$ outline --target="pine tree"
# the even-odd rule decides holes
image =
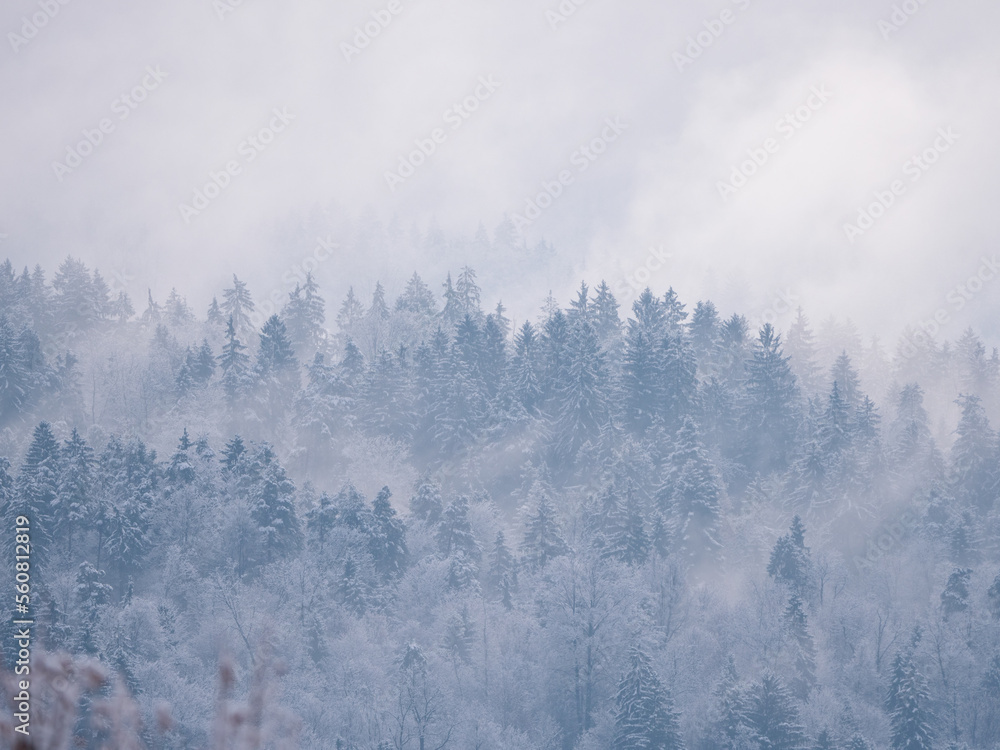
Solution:
[[[109,316],[120,323],[124,323],[135,315],[135,310],[128,294],[123,290],[121,290],[109,307]]]
[[[660,389],[657,353],[665,332],[665,316],[660,302],[647,288],[633,304],[633,317],[626,323],[625,348],[623,371],[623,385],[625,392],[625,421],[635,432],[642,434],[652,425],[654,416],[657,412],[662,394]]]
[[[800,517],[797,515],[793,518],[789,533],[778,539],[771,553],[767,569],[768,574],[778,582],[787,584],[792,590],[802,598],[807,599],[811,588],[812,564],[809,549],[804,543],[804,528]]]
[[[755,737],[762,750],[799,750],[806,746],[806,740],[793,699],[779,679],[772,674],[766,673],[754,687],[751,694],[746,715],[748,726],[753,730]]]
[[[227,323],[225,341],[219,361],[222,372],[221,383],[223,389],[231,404],[243,394],[249,386],[250,380],[250,372],[249,357],[246,353],[246,348],[237,336],[235,322],[231,316]]]
[[[99,566],[103,547],[110,570],[118,572],[119,592],[124,592],[127,579],[139,569],[153,545],[151,535],[151,513],[157,489],[158,475],[155,452],[149,451],[142,441],[134,439],[126,443],[113,436],[100,456],[98,486],[102,498],[93,504],[95,515],[94,524],[99,534],[97,557]]]
[[[221,460],[224,471],[231,473],[236,472],[246,452],[246,447],[244,442],[240,435],[234,435],[227,443],[224,447]]]
[[[722,679],[713,691],[717,704],[713,722],[716,735],[720,741],[719,745],[727,750],[736,750],[738,737],[747,731],[746,718],[748,703],[745,689],[741,683],[736,669],[734,656],[729,654]]]
[[[889,435],[890,448],[894,463],[901,468],[908,465],[919,468],[921,472],[926,471],[933,462],[936,449],[930,432],[928,416],[923,406],[923,390],[917,383],[910,383],[903,387],[898,398],[895,419],[890,426]]]
[[[418,488],[415,495],[410,501],[410,511],[413,516],[431,526],[436,525],[441,520],[444,508],[439,487],[428,481],[422,481]]]
[[[952,615],[968,610],[969,586],[972,573],[971,568],[957,568],[950,574],[945,587],[940,596],[942,612],[946,618]]]
[[[219,327],[225,325],[226,319],[216,297],[214,295],[206,314],[206,321],[210,326]]]
[[[165,304],[164,312],[165,312],[168,322],[175,327],[183,326],[194,320],[194,316],[187,304],[186,299],[180,296],[174,287],[172,288]]]
[[[794,675],[790,683],[791,690],[796,697],[803,701],[807,701],[816,683],[816,666],[815,661],[816,653],[813,640],[808,630],[807,619],[801,599],[797,594],[793,593],[784,614],[789,631],[793,641],[794,663]]]
[[[581,447],[587,442],[596,443],[602,429],[609,419],[609,410],[606,398],[608,378],[604,356],[600,350],[595,330],[590,322],[582,318],[572,326],[566,352],[565,366],[562,376],[557,384],[553,401],[553,409],[556,415],[554,447],[560,461],[571,462]]]
[[[395,304],[395,310],[407,312],[413,315],[419,320],[428,322],[438,313],[436,300],[433,293],[415,271]]]
[[[801,307],[797,311],[797,316],[787,333],[785,350],[790,357],[790,365],[796,377],[806,394],[817,394],[822,388],[822,379],[819,367],[816,362],[816,347],[814,335]]]
[[[42,421],[34,430],[32,439],[16,483],[16,514],[28,516],[33,532],[33,544],[41,554],[35,559],[42,563],[53,540],[57,519],[64,526],[70,520],[59,506],[59,478],[61,471],[61,451],[49,424]]]
[[[542,397],[542,391],[539,378],[537,358],[538,352],[538,340],[534,329],[530,322],[526,321],[518,331],[514,340],[514,355],[511,362],[511,386],[516,397],[526,412],[532,415],[536,414]]]
[[[720,365],[721,323],[717,309],[711,301],[699,301],[695,307],[689,328],[689,333],[692,347],[697,363],[698,373],[703,378],[717,374]]]
[[[66,326],[85,329],[91,326],[101,317],[107,301],[99,298],[89,270],[83,262],[67,256],[56,272],[52,282],[54,311],[56,319]],[[103,292],[106,296],[107,289],[105,284]]]
[[[349,555],[345,561],[343,570],[337,586],[338,599],[350,610],[360,616],[368,610],[372,597],[371,589],[365,580],[354,557]]]
[[[820,426],[820,441],[827,461],[831,460],[849,447],[852,437],[852,431],[850,420],[849,404],[841,396],[838,381],[834,380]]]
[[[505,334],[495,314],[490,314],[486,318],[482,333],[482,343],[479,359],[481,375],[485,388],[485,397],[491,401],[496,398],[506,366],[506,345]]]
[[[461,314],[470,316],[479,321],[482,317],[481,304],[481,291],[477,283],[475,270],[468,266],[464,266],[461,270],[455,285],[455,292]]]
[[[464,315],[464,311],[461,298],[453,287],[450,271],[444,283],[444,292],[443,296],[445,303],[440,315],[443,327],[448,331],[453,331]]]
[[[542,490],[533,490],[534,500],[534,508],[528,518],[525,533],[521,547],[525,565],[536,568],[542,568],[552,559],[569,552],[569,546],[562,536],[558,521],[555,514],[555,509],[546,491]]]
[[[741,421],[745,442],[744,457],[750,467],[764,472],[786,466],[794,444],[798,421],[798,390],[794,376],[782,351],[780,337],[770,324],[765,324],[760,332],[758,340],[753,347],[751,357],[747,362],[747,378],[745,388],[745,401]]]
[[[270,445],[265,443],[256,447],[245,460],[245,468],[252,518],[260,532],[264,555],[263,562],[270,563],[277,558],[287,556],[297,550],[302,540],[301,529],[294,502],[294,485],[279,462]]]
[[[838,746],[831,735],[828,729],[824,727],[819,734],[813,747],[813,750],[838,750]]]
[[[1000,573],[994,579],[987,592],[988,604],[991,616],[996,620],[1000,620]]]
[[[323,327],[325,320],[325,303],[319,292],[319,288],[312,274],[308,272],[303,286],[296,284],[295,289],[289,293],[289,299],[282,311],[281,316],[286,323],[288,334],[298,356],[310,357],[322,346],[325,334]]]
[[[63,444],[61,470],[58,483],[58,508],[54,532],[65,539],[67,552],[72,555],[74,530],[86,519],[90,511],[94,482],[94,453],[74,427],[69,439]]]
[[[885,707],[889,714],[891,726],[891,745],[894,750],[929,750],[932,746],[932,717],[927,707],[929,698],[924,679],[915,666],[911,651],[908,649],[898,652],[893,662],[892,675]]]
[[[468,498],[462,494],[450,501],[444,512],[436,534],[439,549],[443,557],[447,558],[460,551],[471,560],[478,561],[481,556],[481,550],[473,534],[472,528],[468,518],[469,508]]]
[[[619,314],[619,304],[607,283],[602,280],[596,291],[591,305],[593,310],[595,321],[595,326],[603,350],[615,353],[622,333],[622,325]]]
[[[358,327],[364,317],[364,307],[354,294],[353,285],[348,290],[346,297],[339,310],[336,319],[336,323],[341,335],[349,339],[356,338],[359,333]]]
[[[99,570],[86,561],[79,565],[75,583],[74,598],[78,613],[76,645],[83,653],[96,654],[99,650],[94,638],[102,609],[109,603],[113,588],[104,582],[104,571]]]
[[[224,300],[222,304],[222,311],[226,319],[233,325],[235,336],[248,341],[253,331],[253,326],[250,316],[254,311],[255,307],[246,283],[239,280],[234,273],[232,288],[224,290]]]
[[[593,324],[594,322],[594,312],[591,307],[589,296],[589,289],[585,282],[581,282],[576,298],[570,302],[570,306],[568,310],[568,318],[571,325],[575,324],[579,321],[585,320]]]
[[[512,609],[513,605],[512,597],[517,588],[517,568],[515,559],[506,544],[504,533],[499,530],[489,556],[489,567],[487,575],[487,586],[492,595],[498,599],[508,611]]]
[[[860,379],[846,351],[842,351],[833,365],[830,376],[832,381],[837,387],[848,408],[852,410],[858,406],[862,399],[863,395],[860,388]]]
[[[20,413],[29,405],[33,391],[24,339],[19,335],[5,311],[0,316],[0,425]]]
[[[570,334],[568,322],[565,314],[558,307],[545,321],[539,346],[540,382],[542,394],[542,402],[547,410],[551,411],[551,403],[555,398],[566,375],[567,359],[567,352]]]
[[[316,546],[322,554],[325,547],[326,541],[337,524],[338,509],[326,492],[322,492],[305,514],[306,527],[312,536],[310,542],[314,537]]]
[[[460,611],[452,613],[445,626],[445,632],[441,644],[444,649],[454,660],[466,663],[470,662],[476,634],[474,625],[470,616],[467,606],[463,606]]]
[[[646,531],[644,522],[635,493],[630,485],[621,499],[616,503],[604,555],[612,557],[632,566],[644,564],[650,555],[652,544]]]
[[[457,549],[448,559],[448,571],[447,580],[449,588],[454,591],[479,591],[478,581],[479,571],[479,557],[470,555],[463,549]]]
[[[956,400],[962,409],[962,415],[956,431],[957,437],[951,451],[951,486],[956,500],[988,513],[993,507],[1000,490],[1000,470],[997,466],[997,435],[990,427],[988,419],[979,397],[974,395],[965,395]]]
[[[265,378],[273,375],[277,376],[297,366],[296,360],[291,341],[287,334],[286,326],[277,315],[272,315],[265,323],[260,332],[260,345],[257,353],[256,368],[258,378]]]
[[[649,658],[639,648],[633,647],[629,653],[630,669],[622,678],[618,686],[612,750],[680,750],[683,746],[680,730],[680,723],[669,692],[664,688],[652,667]]]
[[[368,544],[373,557],[376,572],[386,580],[398,579],[405,572],[409,554],[406,543],[406,529],[404,524],[398,517],[389,500],[391,493],[388,487],[382,487],[373,503],[372,528]]]
[[[666,334],[661,342],[658,357],[658,366],[662,379],[660,386],[660,400],[658,414],[665,429],[669,431],[675,431],[680,428],[684,419],[693,411],[697,387],[695,357],[686,339],[680,332]]]
[[[672,520],[678,530],[683,548],[687,556],[694,561],[702,561],[717,554],[720,548],[717,531],[719,508],[722,495],[722,482],[700,439],[696,422],[686,417],[677,433],[673,451],[667,460],[668,470],[666,480],[656,494],[661,513]]]

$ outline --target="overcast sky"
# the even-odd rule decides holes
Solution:
[[[449,234],[471,236],[480,220],[492,230],[504,216],[525,215],[526,201],[564,176],[559,196],[522,230],[530,247],[543,237],[555,247],[558,261],[534,267],[530,257],[502,284],[483,277],[485,297],[535,306],[550,288],[564,303],[581,279],[618,285],[636,273],[660,292],[672,284],[688,303],[710,296],[724,310],[762,315],[770,305],[786,323],[784,298],[801,305],[816,322],[832,312],[858,319],[864,330],[894,337],[902,326],[946,312],[945,336],[955,339],[969,322],[996,343],[1000,280],[989,265],[997,250],[998,8],[985,0],[796,3],[755,0],[676,2],[412,0],[326,3],[217,0],[123,3],[98,0],[7,0],[0,11],[0,100],[3,104],[0,168],[0,257],[53,269],[66,254],[76,255],[139,298],[177,286],[199,310],[235,270],[261,296],[292,266],[315,252],[318,232],[302,227],[302,217],[373,217],[426,228],[433,219]],[[366,290],[380,277],[391,289],[417,269],[437,286],[442,262],[424,250],[373,254],[345,246],[317,272],[333,298],[351,282]],[[232,161],[239,170],[197,215],[180,207]],[[386,179],[417,145],[435,149],[405,180]],[[879,194],[888,205],[864,232],[845,230]],[[77,161],[68,154],[91,133],[106,119],[100,143]],[[979,272],[980,276],[960,306],[954,289]],[[280,129],[267,144],[246,139],[271,126]],[[355,47],[366,24],[379,34]],[[450,109],[465,99],[476,111]]]

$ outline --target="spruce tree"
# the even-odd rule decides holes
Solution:
[[[489,556],[489,566],[487,574],[487,582],[488,588],[492,595],[500,601],[508,611],[513,608],[512,597],[517,588],[517,568],[515,559],[506,544],[504,533],[502,529],[498,532]]]
[[[227,323],[224,346],[218,360],[222,371],[221,385],[231,405],[240,397],[245,393],[250,383],[250,372],[249,357],[246,353],[246,348],[237,336],[234,320],[231,316]]]
[[[822,379],[820,368],[816,362],[816,348],[815,337],[801,306],[797,308],[796,318],[787,332],[785,351],[790,356],[790,365],[797,379],[801,384],[805,393],[811,395],[819,393],[822,386]]]
[[[793,662],[794,675],[790,682],[790,687],[794,695],[802,701],[807,701],[816,683],[816,651],[812,637],[809,633],[807,619],[801,598],[793,592],[784,614],[786,623],[792,640]]]
[[[448,558],[460,550],[470,559],[478,561],[481,555],[481,550],[475,538],[468,518],[469,508],[468,497],[460,495],[450,502],[444,512],[436,535],[439,549],[443,557]]]
[[[233,287],[228,289],[224,290],[224,300],[222,304],[222,311],[226,319],[232,323],[236,336],[244,340],[248,340],[253,331],[253,325],[250,316],[254,311],[255,307],[246,283],[239,280],[234,273],[233,278]]]
[[[804,539],[805,530],[800,517],[797,515],[793,518],[789,533],[778,539],[771,553],[767,569],[768,574],[778,582],[786,584],[803,599],[808,599],[811,592],[812,565],[809,548],[805,546]]]
[[[663,686],[652,667],[649,657],[639,648],[633,646],[629,655],[630,667],[618,684],[612,750],[679,750],[683,747],[679,718],[675,710],[669,691]]]
[[[994,620],[1000,620],[1000,573],[994,579],[987,593],[987,597],[988,607],[991,615]]]
[[[962,415],[956,430],[957,437],[951,451],[951,483],[952,491],[958,501],[988,513],[993,508],[1000,489],[1000,470],[997,465],[997,435],[991,428],[980,398],[974,395],[965,395],[956,400],[962,409]]]
[[[65,443],[62,450],[62,462],[58,485],[58,495],[59,499],[54,532],[65,539],[67,552],[72,555],[74,531],[88,517],[93,495],[95,478],[94,473],[95,460],[93,451],[74,427],[69,439]]]
[[[759,682],[755,684],[749,699],[746,717],[747,722],[762,750],[800,750],[806,747],[806,739],[794,701],[778,677],[766,672]]]
[[[294,502],[294,484],[278,461],[271,446],[266,443],[256,447],[248,458],[246,464],[248,479],[248,493],[251,506],[251,516],[259,531],[264,554],[263,562],[269,563],[280,557],[285,557],[297,550],[302,538],[301,529]]]
[[[75,583],[74,596],[78,617],[76,628],[76,646],[85,653],[92,655],[98,653],[98,645],[95,640],[95,633],[102,610],[110,601],[113,588],[104,582],[104,571],[98,570],[90,563],[84,562],[79,565]]]
[[[398,517],[390,502],[391,493],[388,487],[383,487],[373,502],[372,525],[369,546],[375,565],[376,572],[386,580],[398,579],[405,572],[409,554],[406,542],[406,529],[404,524]]]
[[[521,547],[524,561],[529,567],[542,568],[552,559],[568,552],[569,546],[562,536],[553,504],[546,491],[533,491],[534,498],[529,498],[529,503],[534,505],[527,519],[527,524]]]
[[[633,304],[633,317],[627,323],[626,328],[623,370],[624,403],[626,424],[640,435],[652,426],[654,415],[658,412],[662,396],[658,354],[662,353],[658,346],[663,340],[666,328],[664,311],[661,303],[647,287]]]
[[[58,518],[63,525],[70,521],[59,505],[59,478],[61,471],[61,451],[49,424],[43,421],[34,429],[33,436],[16,482],[16,514],[29,517],[33,536],[32,541],[40,553],[36,559],[40,564],[46,559],[47,553],[55,537],[55,527]]]
[[[968,609],[969,585],[972,572],[971,568],[957,568],[950,574],[945,587],[940,596],[942,612],[946,618],[952,615],[961,613]]]
[[[429,481],[422,481],[417,489],[416,493],[410,501],[410,513],[416,518],[430,525],[436,525],[441,519],[444,509],[440,488]]]
[[[612,557],[632,566],[644,564],[651,553],[651,541],[645,528],[645,524],[635,492],[630,485],[615,507],[604,555]]]
[[[587,442],[595,443],[609,417],[609,409],[606,399],[608,377],[604,356],[599,347],[596,332],[588,320],[582,318],[571,327],[562,376],[556,386],[552,409],[556,415],[554,445],[558,463],[572,461],[583,444]]]
[[[666,517],[671,518],[678,531],[684,553],[693,561],[701,561],[716,555],[720,549],[717,528],[720,501],[722,496],[722,482],[699,437],[697,424],[690,417],[685,417],[675,439],[674,448],[667,461],[668,471],[664,483],[658,491],[657,498],[660,510]]]
[[[798,400],[799,394],[794,375],[782,350],[780,337],[770,324],[764,324],[752,349],[752,354],[746,365],[745,398],[741,416],[741,426],[744,438],[744,459],[750,468],[763,472],[785,468],[793,449],[799,418]]]
[[[929,698],[924,678],[917,669],[910,649],[904,649],[895,656],[892,669],[892,674],[886,702],[891,725],[891,745],[894,750],[929,750],[932,746],[932,717],[927,706]]]

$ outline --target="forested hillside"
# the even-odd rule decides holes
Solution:
[[[247,718],[306,748],[530,749],[868,750],[1000,747],[1000,501],[1000,355],[970,330],[949,344],[909,331],[889,350],[835,318],[812,327],[803,310],[785,332],[662,290],[646,290],[625,310],[603,281],[562,302],[549,297],[519,322],[498,300],[484,300],[471,267],[428,285],[415,273],[397,297],[381,287],[332,305],[309,274],[275,314],[260,322],[250,289],[235,276],[205,310],[191,310],[179,288],[162,300],[134,301],[72,257],[56,271],[0,266],[0,505],[5,522],[2,597],[13,603],[13,517],[31,518],[34,647],[98,658],[135,696],[149,748],[209,747],[221,654],[235,692],[261,709]],[[266,692],[254,680],[265,647],[281,666]],[[76,732],[94,742],[87,697]],[[3,649],[8,670],[14,626],[4,620]]]

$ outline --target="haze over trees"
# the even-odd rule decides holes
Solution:
[[[817,750],[995,748],[1000,736],[1000,358],[970,330],[951,343],[907,333],[891,357],[876,344],[846,343],[834,320],[814,329],[802,311],[786,333],[667,291],[646,290],[625,310],[607,284],[583,285],[566,304],[549,299],[538,314],[517,322],[500,301],[484,299],[475,271],[467,266],[431,283],[414,273],[395,297],[379,283],[367,299],[355,289],[335,305],[310,275],[257,327],[252,290],[235,275],[204,313],[190,308],[181,291],[138,305],[70,257],[53,273],[0,265],[0,504],[3,518],[30,517],[36,647],[94,657],[135,697],[149,747],[187,748],[209,745],[220,651],[231,654],[234,692],[253,697],[263,644],[285,665],[270,697],[295,714],[301,747],[362,748]],[[159,704],[169,703],[172,721],[162,737],[156,731]],[[14,573],[6,571],[0,590],[12,602]],[[14,626],[3,623],[5,667]]]

